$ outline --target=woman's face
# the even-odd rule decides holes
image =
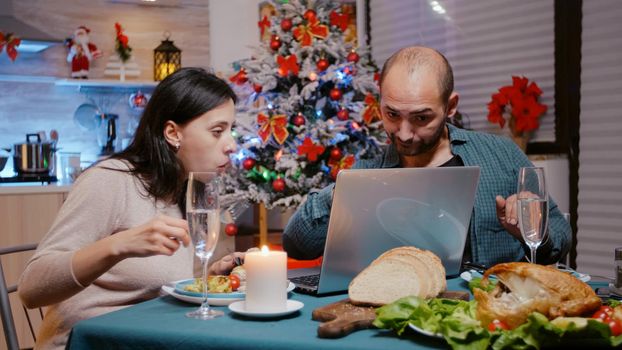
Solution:
[[[183,164],[186,171],[209,171],[222,170],[229,166],[230,162],[229,155],[236,150],[236,144],[232,134],[232,129],[235,118],[234,104],[232,100],[228,101],[202,115],[179,127],[179,135],[180,147],[177,153],[177,156]]]

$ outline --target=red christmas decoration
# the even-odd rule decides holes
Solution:
[[[348,26],[349,19],[347,14],[340,14],[333,10],[330,14],[330,24],[334,26],[336,26],[340,28],[342,32],[346,30]]]
[[[228,223],[225,227],[225,233],[229,236],[233,236],[237,235],[238,231],[238,228],[236,224],[232,223]]]
[[[275,35],[273,35],[270,42],[270,48],[275,51],[277,51],[280,47],[282,44],[282,43],[279,37]]]
[[[343,155],[341,150],[339,148],[335,147],[330,151],[330,159],[335,160],[339,160],[341,159]]]
[[[293,26],[293,23],[291,19],[287,18],[286,18],[281,21],[281,29],[286,32],[290,31]]]
[[[336,101],[341,99],[342,97],[342,91],[338,88],[333,88],[332,90],[331,88],[329,95],[332,100]]]
[[[365,98],[364,102],[366,106],[363,112],[363,119],[365,123],[369,124],[375,119],[380,119],[380,109],[379,104],[375,97],[369,92]]]
[[[355,157],[352,155],[348,155],[339,160],[330,160],[328,165],[331,167],[330,174],[332,179],[335,180],[339,171],[350,168],[354,165],[355,161]]]
[[[313,21],[317,20],[317,15],[315,11],[311,9],[307,9],[303,15],[303,18],[310,22]]]
[[[284,180],[280,178],[276,178],[272,183],[272,186],[273,190],[277,192],[281,192],[285,190],[286,185]]]
[[[359,61],[360,57],[353,49],[347,56],[347,61],[355,63]]]
[[[321,72],[325,70],[329,67],[330,63],[329,62],[326,58],[320,58],[317,63],[316,65],[318,70],[319,71]]]
[[[253,88],[256,93],[261,93],[262,91],[262,86],[258,84],[253,84]]]
[[[292,118],[292,123],[296,126],[301,126],[305,124],[306,122],[305,118],[299,113],[300,114],[298,114]]]
[[[11,61],[15,61],[18,54],[17,48],[21,43],[21,39],[16,36],[12,33],[7,33],[6,35],[0,32],[0,54],[4,46],[6,45],[6,51],[7,55]]]
[[[329,30],[327,26],[320,23],[318,19],[315,16],[315,11],[312,18],[308,20],[308,24],[301,24],[293,30],[293,34],[296,40],[301,43],[301,46],[311,46],[313,37],[321,39],[325,39],[329,34]],[[308,12],[313,10],[309,10]]]
[[[287,130],[287,117],[281,114],[277,115],[273,115],[269,117],[262,113],[259,113],[257,117],[257,122],[259,126],[258,134],[265,144],[272,134],[275,140],[280,144],[283,144],[287,138],[289,134]]]
[[[260,33],[262,37],[263,36],[265,31],[265,29],[270,27],[271,23],[268,19],[267,16],[264,16],[262,20],[258,22],[258,25],[260,29]]]
[[[252,158],[247,158],[243,160],[242,165],[245,170],[251,170],[255,165],[256,161]]]
[[[293,74],[297,76],[299,72],[299,68],[296,55],[284,56],[279,55],[276,59],[279,66],[278,71],[280,76],[284,77],[288,75],[291,70],[292,75]]]
[[[306,137],[301,145],[297,147],[298,155],[306,155],[307,159],[312,162],[317,161],[319,155],[323,153],[325,149],[321,144],[316,144],[312,141],[310,137]]]
[[[509,114],[508,123],[513,136],[518,136],[522,135],[524,131],[531,131],[536,130],[539,126],[538,118],[546,112],[547,106],[538,102],[538,98],[542,95],[542,91],[534,81],[529,84],[529,80],[524,77],[512,76],[513,84],[510,86],[505,86],[499,89],[499,92],[492,95],[492,99],[488,106],[489,113],[487,117],[490,122],[498,123],[502,129],[507,121],[503,114]]]
[[[337,112],[337,118],[342,121],[348,120],[349,118],[349,112],[347,109],[343,108]]]
[[[248,81],[247,75],[245,70],[246,69],[242,68],[237,73],[229,78],[230,81],[238,85],[242,85]]]

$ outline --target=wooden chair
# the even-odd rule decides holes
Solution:
[[[16,350],[20,349],[19,346],[18,338],[9,298],[9,295],[17,291],[17,285],[7,286],[1,259],[0,260],[0,314],[2,321],[6,344],[9,350]],[[36,250],[38,244],[26,244],[22,245],[18,245],[0,248],[0,257],[5,255],[28,251]],[[36,335],[30,315],[27,308],[22,305],[23,310],[29,325],[30,330],[33,340],[36,341]],[[43,319],[43,312],[41,308],[38,309],[39,316]]]

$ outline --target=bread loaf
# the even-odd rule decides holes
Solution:
[[[379,306],[387,304],[403,297],[413,295],[425,298],[435,297],[446,288],[445,271],[439,259],[434,253],[413,247],[399,247],[385,252],[354,278],[349,286],[349,296],[353,304]]]

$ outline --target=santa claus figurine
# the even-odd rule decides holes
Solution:
[[[89,37],[90,29],[84,26],[80,26],[75,31],[72,39],[68,40],[67,45],[69,48],[69,52],[67,58],[67,62],[71,63],[71,77],[79,79],[87,79],[89,70],[90,62],[94,59],[101,57],[102,53],[95,45],[89,42]]]

